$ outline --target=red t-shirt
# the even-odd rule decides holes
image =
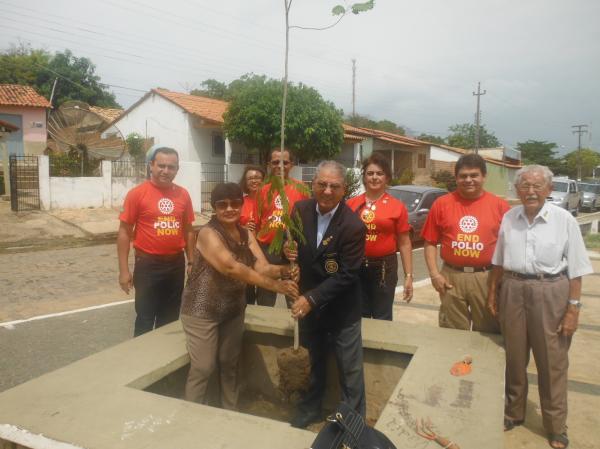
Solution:
[[[257,212],[257,204],[256,199],[248,195],[245,195],[243,205],[241,209],[240,216],[240,225],[244,226],[250,221],[255,223],[258,221]]]
[[[177,254],[186,247],[184,232],[186,225],[193,223],[195,218],[190,197],[186,189],[176,185],[162,190],[148,180],[128,192],[119,219],[128,224],[134,225],[134,236],[133,247],[150,254],[163,255]]]
[[[365,250],[366,257],[381,257],[396,253],[398,244],[397,237],[399,233],[409,232],[411,228],[408,222],[408,215],[406,207],[402,202],[391,196],[387,192],[367,209],[365,193],[347,200],[346,204],[355,212],[357,212],[367,228]]]
[[[497,240],[499,230],[503,215],[511,208],[505,200],[485,191],[480,197],[474,200],[469,200],[462,197],[456,192],[452,192],[437,199],[430,210],[422,232],[422,237],[427,241],[433,244],[441,243],[441,258],[449,264],[462,267],[467,266],[477,267],[490,265]]]
[[[259,193],[261,200],[261,210],[257,213],[259,220],[259,232],[257,238],[258,241],[264,244],[270,244],[274,237],[276,228],[285,228],[281,218],[283,210],[279,194],[274,194],[270,203],[267,201],[269,189],[271,188],[271,182],[264,185]],[[289,213],[293,210],[294,204],[298,201],[308,198],[308,196],[302,192],[298,191],[295,184],[302,184],[300,181],[290,178],[291,184],[286,183],[284,189],[289,205]]]

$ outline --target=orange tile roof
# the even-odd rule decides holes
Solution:
[[[116,119],[122,115],[124,111],[122,109],[114,108],[105,108],[94,106],[90,106],[89,110],[100,116],[108,122],[111,122]]]
[[[224,124],[223,115],[228,107],[228,102],[220,100],[182,93],[174,92],[164,89],[152,89],[153,92],[169,100],[182,108],[189,113],[200,117],[206,120],[219,124]]]
[[[0,105],[38,107],[47,108],[51,108],[51,105],[46,98],[36,92],[32,87],[23,85],[11,84],[0,84]]]
[[[414,147],[426,145],[430,143],[421,140],[384,131],[367,128],[357,127],[347,124],[343,124],[344,131],[348,134],[362,136],[374,137],[388,142],[400,144]]]

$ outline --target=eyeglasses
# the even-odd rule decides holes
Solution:
[[[281,161],[279,160],[271,160],[270,164],[273,166],[279,166],[281,163]],[[291,164],[291,161],[287,160],[284,160],[283,163],[284,166],[287,166]]]
[[[518,184],[517,189],[524,192],[528,191],[532,188],[535,192],[539,192],[542,191],[545,187],[544,185],[536,184],[522,183],[524,184]]]
[[[223,211],[227,210],[230,206],[231,208],[232,209],[237,210],[241,208],[243,204],[243,199],[239,199],[227,200],[219,200],[215,202],[215,206],[216,210]]]
[[[343,186],[340,184],[330,183],[319,181],[315,183],[317,187],[321,190],[325,190],[329,187],[332,191],[340,190]]]

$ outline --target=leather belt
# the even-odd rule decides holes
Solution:
[[[520,273],[511,271],[506,271],[505,274],[509,276],[517,279],[526,280],[535,280],[554,279],[558,278],[566,274],[566,270],[555,274],[546,274],[542,273],[538,274]]]
[[[483,266],[477,267],[471,267],[465,266],[461,267],[452,265],[447,263],[448,262],[444,262],[444,266],[449,268],[453,270],[468,273],[481,272],[488,271],[492,269],[492,265]]]

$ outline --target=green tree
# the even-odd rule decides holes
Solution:
[[[195,89],[190,92],[191,95],[194,95],[207,97],[222,100],[229,100],[229,86],[222,82],[218,81],[214,79],[207,79],[201,83],[202,89]]]
[[[144,140],[143,136],[138,133],[129,133],[126,138],[126,143],[129,154],[134,157],[135,161],[143,162],[145,159],[145,149]]]
[[[283,86],[281,81],[255,76],[251,76],[243,83],[237,84],[237,89],[224,116],[224,130],[229,139],[245,144],[249,149],[258,148],[261,162],[266,162],[269,151],[280,143],[280,118]],[[343,131],[340,113],[332,103],[325,101],[317,91],[303,84],[295,85],[290,83],[288,87],[288,101],[285,139],[287,148],[292,149],[299,158],[307,160],[326,159],[335,156],[340,150],[343,140]]]
[[[476,126],[473,124],[466,123],[462,124],[459,124],[449,127],[450,134],[447,138],[448,145],[461,148],[470,149],[475,148],[475,144]],[[488,132],[484,125],[480,125],[480,131],[479,148],[492,148],[500,146],[500,142],[492,132]]]
[[[540,141],[534,140],[528,140],[524,142],[518,142],[516,149],[521,152],[523,163],[528,164],[536,164],[548,166],[556,162],[555,156],[556,152],[554,149],[557,145],[553,142]]]
[[[349,124],[353,126],[374,129],[392,133],[401,135],[405,135],[405,129],[401,126],[392,121],[385,119],[377,121],[370,118],[370,117],[363,115],[358,114],[354,115],[350,115],[346,116],[345,121]]]
[[[444,138],[430,134],[425,133],[421,133],[417,138],[417,139],[432,143],[443,144],[447,143],[446,142]]]
[[[76,100],[100,107],[120,107],[115,98],[114,94],[109,91],[106,85],[100,82],[100,77],[95,74],[95,65],[87,58],[74,56],[70,50],[52,54],[44,50],[34,49],[25,45],[20,45],[0,53],[0,83],[6,83],[28,85],[33,87],[41,94],[49,99],[55,79],[58,79],[52,105],[57,106],[68,100]]]
[[[580,163],[581,165],[581,178],[590,177],[592,176],[594,168],[600,165],[600,153],[588,148],[583,148],[579,151],[575,150],[565,155],[564,159],[566,174],[571,178],[576,179],[578,175],[578,169]]]

